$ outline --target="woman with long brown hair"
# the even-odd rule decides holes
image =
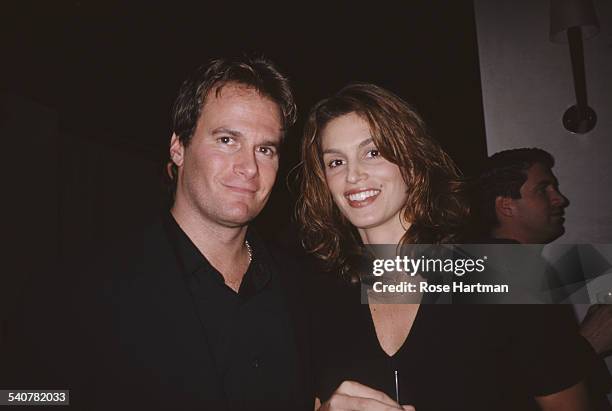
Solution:
[[[366,294],[367,304],[360,304],[360,288],[352,286],[364,279],[360,267],[364,245],[389,244],[395,245],[452,243],[460,240],[458,233],[467,219],[468,209],[463,193],[463,184],[453,161],[429,135],[423,121],[413,108],[393,93],[371,84],[352,84],[314,106],[306,122],[302,147],[301,191],[297,211],[306,250],[321,260],[330,272],[338,273],[345,283],[341,288],[322,287],[316,324],[319,339],[316,349],[317,395],[323,403],[321,409],[368,409],[355,398],[373,399],[383,407],[397,409],[400,404],[412,404],[419,410],[458,410],[543,409],[586,410],[581,370],[567,365],[562,372],[551,372],[557,354],[571,352],[580,341],[567,336],[552,349],[545,335],[520,336],[521,325],[505,310],[492,306],[454,306],[422,304],[381,304]]]

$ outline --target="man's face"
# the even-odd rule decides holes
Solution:
[[[278,105],[252,88],[234,83],[225,84],[217,97],[214,88],[206,97],[196,129],[188,146],[184,147],[174,135],[171,145],[171,155],[179,171],[175,207],[180,207],[195,219],[202,219],[209,223],[230,227],[238,227],[246,224],[259,214],[268,199],[275,181],[279,162],[278,151],[282,135],[280,112]]]
[[[525,243],[540,244],[549,243],[564,234],[564,209],[569,205],[569,201],[560,193],[557,180],[550,169],[540,163],[536,163],[527,170],[527,179],[520,189],[521,198],[512,200],[514,221],[517,231],[522,234],[521,242]]]

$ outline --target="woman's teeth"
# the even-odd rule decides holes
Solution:
[[[364,191],[357,193],[348,195],[348,199],[351,201],[363,201],[370,197],[380,194],[380,190],[367,190],[369,191]]]

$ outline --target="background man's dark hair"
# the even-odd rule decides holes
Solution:
[[[473,219],[480,227],[481,234],[488,235],[490,230],[499,224],[495,208],[495,199],[499,196],[516,199],[521,198],[520,188],[527,180],[527,170],[533,165],[538,163],[552,169],[554,165],[554,158],[550,153],[538,148],[520,148],[498,152],[487,159],[479,176],[474,181],[471,191]]]
[[[269,98],[279,105],[283,130],[286,130],[296,122],[296,107],[288,78],[277,69],[272,62],[262,57],[252,58],[244,57],[236,59],[215,59],[197,68],[182,84],[172,109],[172,123],[173,131],[186,148],[189,144],[194,133],[206,98],[213,91],[217,96],[224,86],[230,83],[236,83],[254,88],[262,95]],[[169,186],[172,196],[176,189],[177,168],[172,162],[168,163]]]

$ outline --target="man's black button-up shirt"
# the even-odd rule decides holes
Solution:
[[[169,214],[164,225],[180,266],[207,339],[208,347],[201,348],[209,350],[214,361],[218,377],[221,381],[230,409],[258,409],[263,407],[278,408],[279,404],[291,404],[298,393],[296,346],[286,300],[276,268],[265,247],[252,230],[248,231],[247,238],[252,250],[252,260],[237,293],[225,284],[223,277],[207,260]]]

